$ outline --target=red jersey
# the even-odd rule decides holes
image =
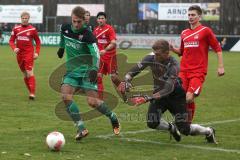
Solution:
[[[33,42],[33,38],[36,43],[36,49],[35,53],[38,53],[38,55],[40,51],[40,47],[41,43],[38,34],[37,29],[31,25],[24,26],[22,25],[18,25],[14,27],[11,33],[11,36],[9,42],[10,47],[14,50],[15,48],[19,48],[20,50],[18,54],[18,55],[22,55],[26,56],[30,55],[32,56],[34,52]],[[15,39],[16,41],[16,46],[15,43]]]
[[[104,49],[109,45],[112,40],[116,40],[116,34],[112,26],[111,26],[107,24],[103,25],[105,26],[97,26],[94,30],[93,32],[97,39],[97,44],[100,51]],[[114,56],[112,55],[116,55],[116,47],[111,50],[106,52],[107,53],[102,56],[100,57],[102,58],[108,58]]]
[[[181,34],[181,45],[180,49],[182,56],[181,62],[180,65],[180,71],[186,72],[200,72],[207,73],[208,61],[208,55],[209,45],[215,52],[219,52],[221,51],[221,47],[214,34],[210,28],[201,25],[196,28],[192,30],[193,29],[188,29],[184,30]]]

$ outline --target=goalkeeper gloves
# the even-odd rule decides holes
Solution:
[[[129,91],[132,87],[132,84],[130,82],[126,81],[122,81],[117,88],[118,91],[122,93],[129,92]]]
[[[121,94],[124,102],[127,102],[128,100],[126,93],[127,91],[128,93],[131,87],[132,89],[132,87],[131,83],[126,81],[124,81],[120,82],[120,83],[117,87],[117,89]]]
[[[128,100],[135,106],[138,106],[150,101],[154,99],[153,98],[149,96],[145,95],[134,95],[136,96],[131,96],[133,97]]]
[[[58,57],[61,58],[63,57],[64,52],[64,48],[59,48],[57,52]]]

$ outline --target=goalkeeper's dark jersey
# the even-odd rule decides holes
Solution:
[[[65,49],[66,55],[66,66],[67,74],[73,77],[86,77],[89,70],[92,69],[98,70],[99,64],[99,54],[98,49],[96,43],[96,39],[95,37],[85,24],[80,30],[74,30],[70,24],[66,24],[68,25],[62,25],[61,28],[61,36],[60,47]]]
[[[160,92],[161,97],[162,96],[165,96],[171,93],[174,89],[175,84],[176,84],[179,71],[179,64],[177,60],[171,56],[170,55],[169,59],[162,63],[156,61],[154,53],[150,53],[141,60],[143,61],[141,61],[128,72],[127,75],[130,75],[132,78],[138,74],[147,67],[150,67],[152,73],[154,84],[154,89],[153,93]]]

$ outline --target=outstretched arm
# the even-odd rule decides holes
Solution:
[[[175,85],[175,84],[177,81],[177,76],[179,69],[177,65],[169,65],[169,67],[165,73],[165,76],[164,74],[163,79],[158,79],[159,81],[163,81],[164,83],[164,85],[160,88],[157,89],[154,94],[150,95],[136,95],[130,98],[129,101],[135,106],[137,106],[143,104],[147,102],[155,99],[159,99],[163,97],[168,95],[173,92]]]
[[[131,82],[133,78],[137,75],[149,65],[149,61],[151,60],[151,56],[150,55],[146,55],[148,56],[144,57],[142,61],[141,61],[130,69],[126,74],[124,78],[124,81],[120,83],[120,85],[118,87],[118,91],[122,93],[124,93],[130,89],[132,87]]]

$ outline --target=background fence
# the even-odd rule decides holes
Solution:
[[[197,3],[216,2],[220,3],[220,21],[202,21],[202,23],[212,28],[216,34],[221,35],[240,35],[240,0],[175,0],[77,0],[79,1],[73,0],[17,0],[13,1],[5,0],[0,0],[0,5],[21,4],[32,5],[39,4],[43,4],[44,8],[43,19],[43,24],[35,24],[41,32],[56,32],[59,28],[59,24],[64,23],[71,22],[69,17],[56,17],[57,8],[57,4],[105,4],[105,10],[108,16],[108,22],[113,25],[118,33],[123,34],[179,34],[183,29],[187,27],[187,23],[183,21],[144,20],[138,20],[138,3]],[[4,31],[10,31],[13,24],[4,24]],[[94,24],[96,20],[95,17],[92,17],[90,22]]]

